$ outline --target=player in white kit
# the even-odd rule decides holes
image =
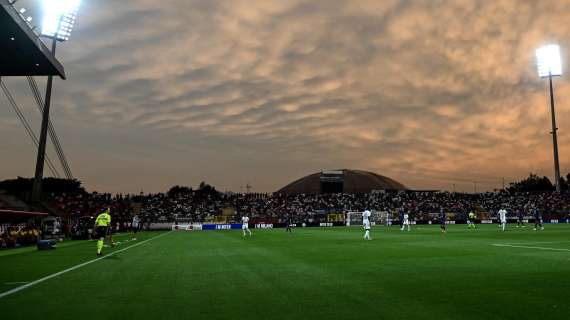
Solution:
[[[370,233],[370,224],[369,217],[371,216],[371,212],[369,210],[365,210],[362,214],[363,220],[363,226],[365,230],[364,240],[371,240]]]
[[[500,222],[502,226],[502,231],[505,231],[506,228],[507,218],[506,219],[507,211],[504,209],[500,209],[498,213],[500,220]]]
[[[131,227],[131,231],[133,235],[132,240],[137,240],[136,235],[139,229],[140,220],[138,215],[134,215],[136,216],[133,216]]]
[[[248,232],[250,237],[252,234],[248,226],[249,218],[250,217],[244,216],[242,218],[242,229],[243,235],[245,238],[247,232]]]
[[[407,231],[410,231],[410,226],[409,215],[408,213],[404,213],[403,218],[403,225],[402,223],[401,231],[404,231],[407,225]]]

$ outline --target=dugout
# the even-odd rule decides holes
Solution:
[[[6,248],[17,247],[36,244],[40,237],[40,227],[44,218],[48,217],[48,213],[11,210],[0,210],[0,248]]]

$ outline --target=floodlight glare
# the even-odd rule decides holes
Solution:
[[[42,35],[56,39],[60,41],[65,41],[69,39],[73,27],[80,2],[80,0],[43,0],[44,6],[44,13],[42,29]]]
[[[542,47],[536,50],[538,72],[540,77],[559,76],[562,74],[562,67],[560,55],[560,49],[558,45],[554,44],[550,44]]]

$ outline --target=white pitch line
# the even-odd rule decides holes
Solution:
[[[537,242],[513,242],[505,243],[503,244],[514,245],[525,245],[542,244],[554,244],[565,243],[569,243],[570,241],[553,241],[551,242],[539,241]]]
[[[502,244],[492,244],[493,246],[502,247],[511,247],[518,248],[537,249],[542,250],[559,251],[563,251],[570,252],[570,249],[556,248],[543,247],[529,246],[516,245]]]
[[[61,271],[47,276],[26,284],[2,293],[0,293],[0,299],[28,288],[50,279],[85,266],[103,259],[107,258],[116,254],[138,246],[171,233],[174,231],[169,231],[169,232],[156,236],[138,243],[119,250],[113,252],[109,254],[80,264]]]

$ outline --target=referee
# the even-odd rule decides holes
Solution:
[[[108,232],[111,222],[110,209],[108,208],[96,217],[95,226],[96,234],[99,239],[97,242],[97,256],[101,256],[102,254],[101,252],[104,244],[104,240]]]

